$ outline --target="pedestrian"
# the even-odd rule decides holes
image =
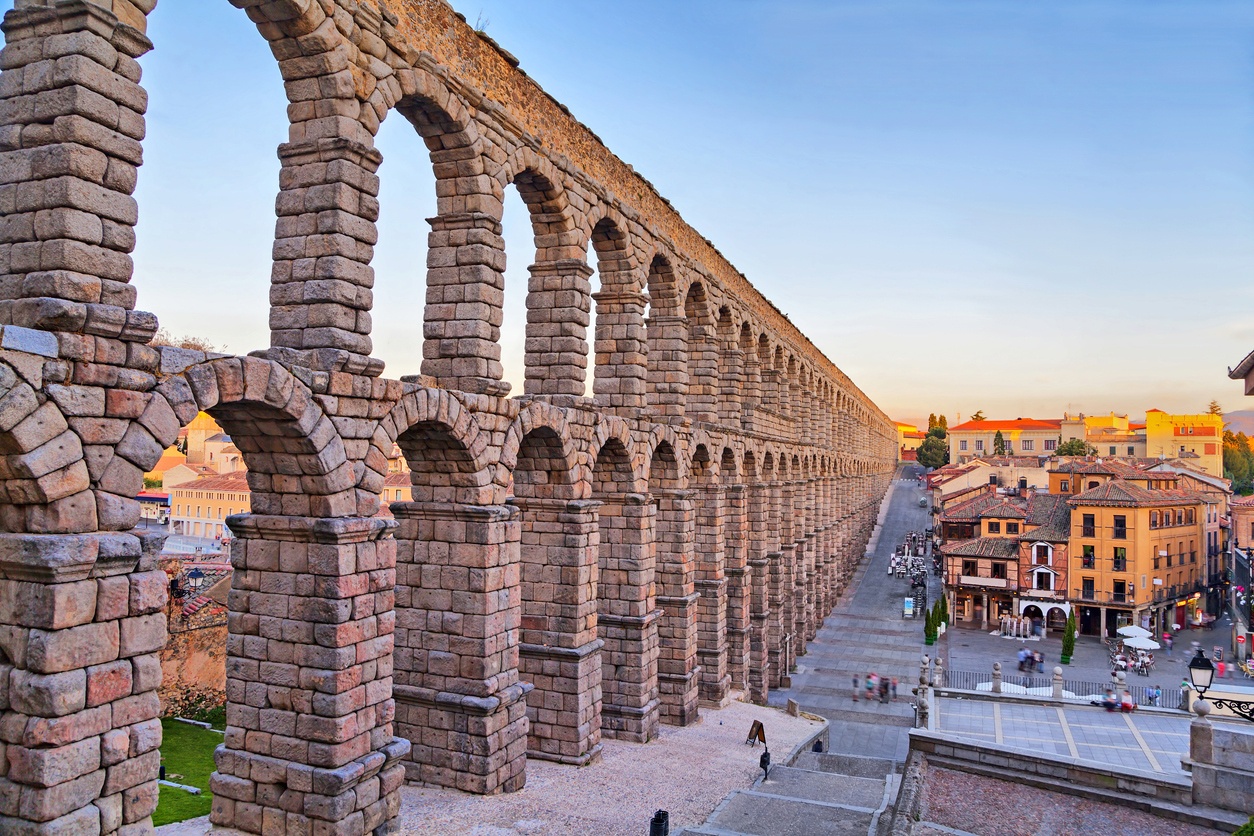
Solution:
[[[1215,665],[1216,671],[1216,675],[1221,679],[1225,678],[1225,673],[1227,666],[1225,662],[1221,658]]]
[[[1162,690],[1159,686],[1155,686],[1152,692],[1152,705],[1159,708],[1161,705]]]
[[[872,672],[867,675],[865,683],[866,698],[868,702],[872,701],[874,692],[876,675]]]
[[[852,691],[853,701],[859,701],[859,692],[861,688],[861,679],[859,674],[855,673],[852,678],[853,684]]]
[[[897,699],[898,677],[891,677],[891,692],[892,700],[895,702]]]
[[[1033,655],[1035,664],[1036,672],[1043,672],[1043,654],[1037,650]]]
[[[882,677],[879,684],[880,698],[881,703],[885,705],[888,701],[889,695],[889,677]]]
[[[1174,642],[1174,638],[1169,632],[1164,635],[1164,642],[1167,652],[1168,659],[1172,657],[1172,651]]]

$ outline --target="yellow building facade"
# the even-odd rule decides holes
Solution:
[[[1114,479],[1071,497],[1071,533],[1068,574],[1071,600],[1077,606],[1080,631],[1085,634],[1111,636],[1122,626],[1135,623],[1158,635],[1197,620],[1203,604],[1202,595],[1205,572],[1205,502],[1194,493],[1180,490],[1150,490],[1121,479]]]
[[[1146,415],[1146,455],[1152,458],[1188,459],[1191,466],[1213,476],[1223,477],[1222,437],[1224,424],[1222,415],[1212,414],[1173,415],[1157,410],[1149,410]],[[1193,456],[1197,456],[1198,462],[1191,461]]]
[[[222,475],[208,476],[170,488],[171,533],[204,538],[229,538],[231,534],[225,523],[226,518],[234,514],[248,513],[250,509],[250,493],[245,474],[241,472]]]

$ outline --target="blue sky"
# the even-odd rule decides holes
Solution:
[[[1201,411],[1212,397],[1231,410],[1248,406],[1225,371],[1254,346],[1251,279],[1254,259],[1254,7],[1249,3],[1062,2],[685,2],[579,3],[550,0],[454,0],[454,6],[519,58],[524,69],[648,179],[891,416],[911,420],[931,413],[1050,417],[1063,412]],[[142,60],[151,100],[135,277],[142,308],[154,311],[172,332],[200,334],[239,354],[267,345],[267,291],[278,164],[274,149],[286,136],[283,89],[268,48],[243,15],[224,0],[166,1],[150,17],[156,50]],[[433,181],[422,143],[402,119],[390,118],[380,133],[383,214],[376,260],[375,346],[393,377],[419,368],[427,223],[434,210]],[[519,382],[525,277],[532,250],[521,201],[512,194],[504,221],[508,258],[505,346],[508,376]]]

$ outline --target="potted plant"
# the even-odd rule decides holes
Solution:
[[[927,612],[925,620],[925,645],[934,645],[937,635],[937,616],[934,607]]]
[[[1075,618],[1074,609],[1068,616],[1062,641],[1061,660],[1062,664],[1069,664],[1074,651],[1077,627]]]

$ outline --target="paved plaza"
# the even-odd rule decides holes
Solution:
[[[1185,774],[1179,761],[1188,754],[1190,717],[1182,713],[1140,710],[1133,713],[1108,712],[1102,709],[1085,706],[1047,706],[999,701],[971,700],[944,698],[936,701],[936,730],[961,735],[972,742],[991,744],[1027,751],[1085,760],[1144,772],[1176,775]]]

